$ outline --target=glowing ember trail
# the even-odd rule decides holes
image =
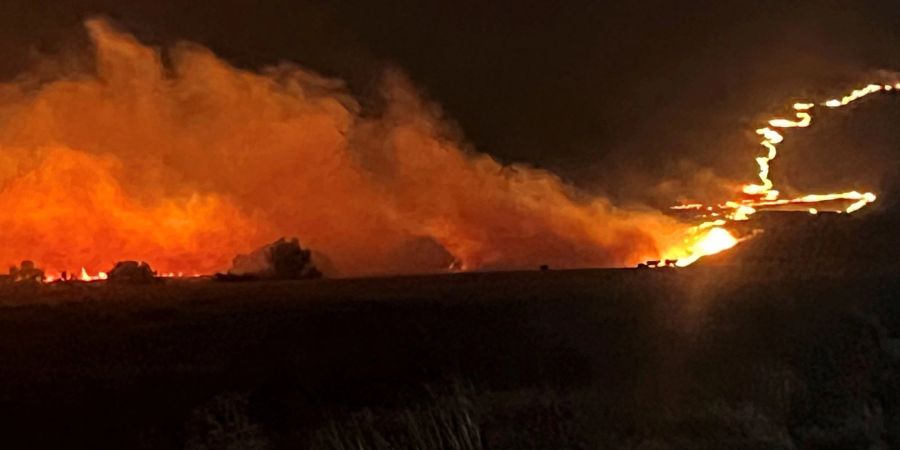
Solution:
[[[851,191],[839,193],[811,194],[789,199],[780,198],[780,192],[774,188],[774,183],[769,176],[771,163],[778,155],[778,145],[786,139],[780,130],[810,127],[813,118],[811,113],[816,103],[799,102],[792,104],[795,119],[779,118],[770,119],[765,127],[755,130],[764,139],[759,143],[765,150],[765,155],[756,158],[759,183],[746,184],[741,188],[747,198],[727,201],[714,207],[695,203],[673,206],[674,210],[694,210],[705,212],[701,217],[725,217],[692,228],[687,232],[688,237],[683,244],[664,253],[666,259],[677,259],[676,265],[682,267],[690,265],[704,256],[715,254],[733,247],[742,241],[724,227],[729,222],[748,220],[755,213],[766,208],[795,207],[811,214],[818,214],[820,210],[828,210],[820,204],[842,202],[848,205],[835,212],[851,213],[859,210],[876,200],[876,196],[870,192]],[[870,84],[862,88],[854,90],[839,99],[830,99],[820,104],[828,108],[840,108],[873,93],[900,90],[900,83],[894,84]]]

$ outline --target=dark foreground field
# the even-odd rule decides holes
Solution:
[[[891,274],[821,275],[772,275],[729,268],[699,267],[686,270],[595,270],[467,274],[376,279],[256,283],[176,281],[150,286],[87,284],[3,288],[0,317],[0,431],[5,448],[246,448],[335,449],[440,448],[539,449],[798,448],[868,449],[900,447],[900,281]]]
[[[897,207],[866,215],[764,214],[746,226],[767,231],[733,250],[685,269],[546,271],[465,274],[369,279],[229,283],[206,280],[172,280],[152,285],[70,284],[0,286],[0,434],[3,448],[220,449],[404,450],[409,449],[900,449],[900,249],[895,235],[900,225]]]

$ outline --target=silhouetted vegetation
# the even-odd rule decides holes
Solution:
[[[150,283],[156,281],[156,272],[152,270],[148,263],[144,262],[130,261],[121,261],[116,263],[114,267],[108,272],[108,281],[114,283],[137,283],[135,284]]]
[[[38,283],[44,280],[44,271],[36,266],[34,262],[29,260],[23,260],[19,266],[10,266],[6,281],[17,283]]]
[[[269,279],[277,279],[288,280],[321,278],[322,274],[313,263],[311,251],[300,246],[298,239],[290,239],[280,238],[280,239],[249,254],[235,256],[232,269],[228,273],[218,274],[217,279],[224,281],[235,281]]]
[[[804,253],[788,249],[777,257],[753,259],[753,252],[773,248],[762,241],[732,253],[747,265],[711,264],[679,269],[565,270],[337,280],[283,280],[225,284],[201,280],[169,280],[143,285],[124,283],[7,283],[0,286],[0,407],[6,415],[0,426],[11,448],[370,449],[440,448],[444,449],[883,449],[900,448],[900,280],[887,256],[871,252],[875,267],[868,271],[866,258],[839,272],[832,253],[846,259],[854,247],[845,243],[815,247],[821,265],[793,258]],[[867,255],[880,245],[889,254],[891,233],[854,230],[863,221],[816,218],[815,229],[796,236],[808,244],[821,229],[840,234],[842,239],[880,239],[857,247]],[[787,234],[761,235],[782,243],[792,242]],[[885,226],[894,222],[878,217],[865,220]]]

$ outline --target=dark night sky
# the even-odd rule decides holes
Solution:
[[[752,174],[752,158],[756,151],[752,130],[764,116],[799,95],[832,96],[864,79],[863,74],[879,69],[900,70],[900,3],[893,1],[741,1],[680,2],[640,1],[608,3],[584,0],[561,2],[490,2],[469,0],[434,2],[411,0],[269,1],[176,2],[169,0],[71,0],[67,1],[1,0],[0,11],[0,72],[10,75],[21,69],[34,49],[50,53],[78,43],[80,20],[102,12],[142,39],[161,45],[181,38],[202,43],[238,66],[253,68],[288,59],[325,74],[344,78],[362,97],[371,92],[380,72],[387,66],[399,67],[462,128],[468,142],[504,161],[522,161],[551,168],[589,189],[602,189],[615,196],[621,173],[641,183],[685,168],[683,161],[712,168],[727,178]]]

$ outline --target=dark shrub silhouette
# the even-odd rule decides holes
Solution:
[[[238,279],[304,279],[319,278],[323,275],[314,265],[310,250],[301,248],[297,238],[289,239],[282,238],[247,255],[239,255],[234,259],[232,269],[226,274],[218,278],[227,280]]]
[[[116,263],[113,269],[108,272],[108,281],[116,283],[151,283],[157,281],[156,274],[146,262],[128,261],[121,261]]]

